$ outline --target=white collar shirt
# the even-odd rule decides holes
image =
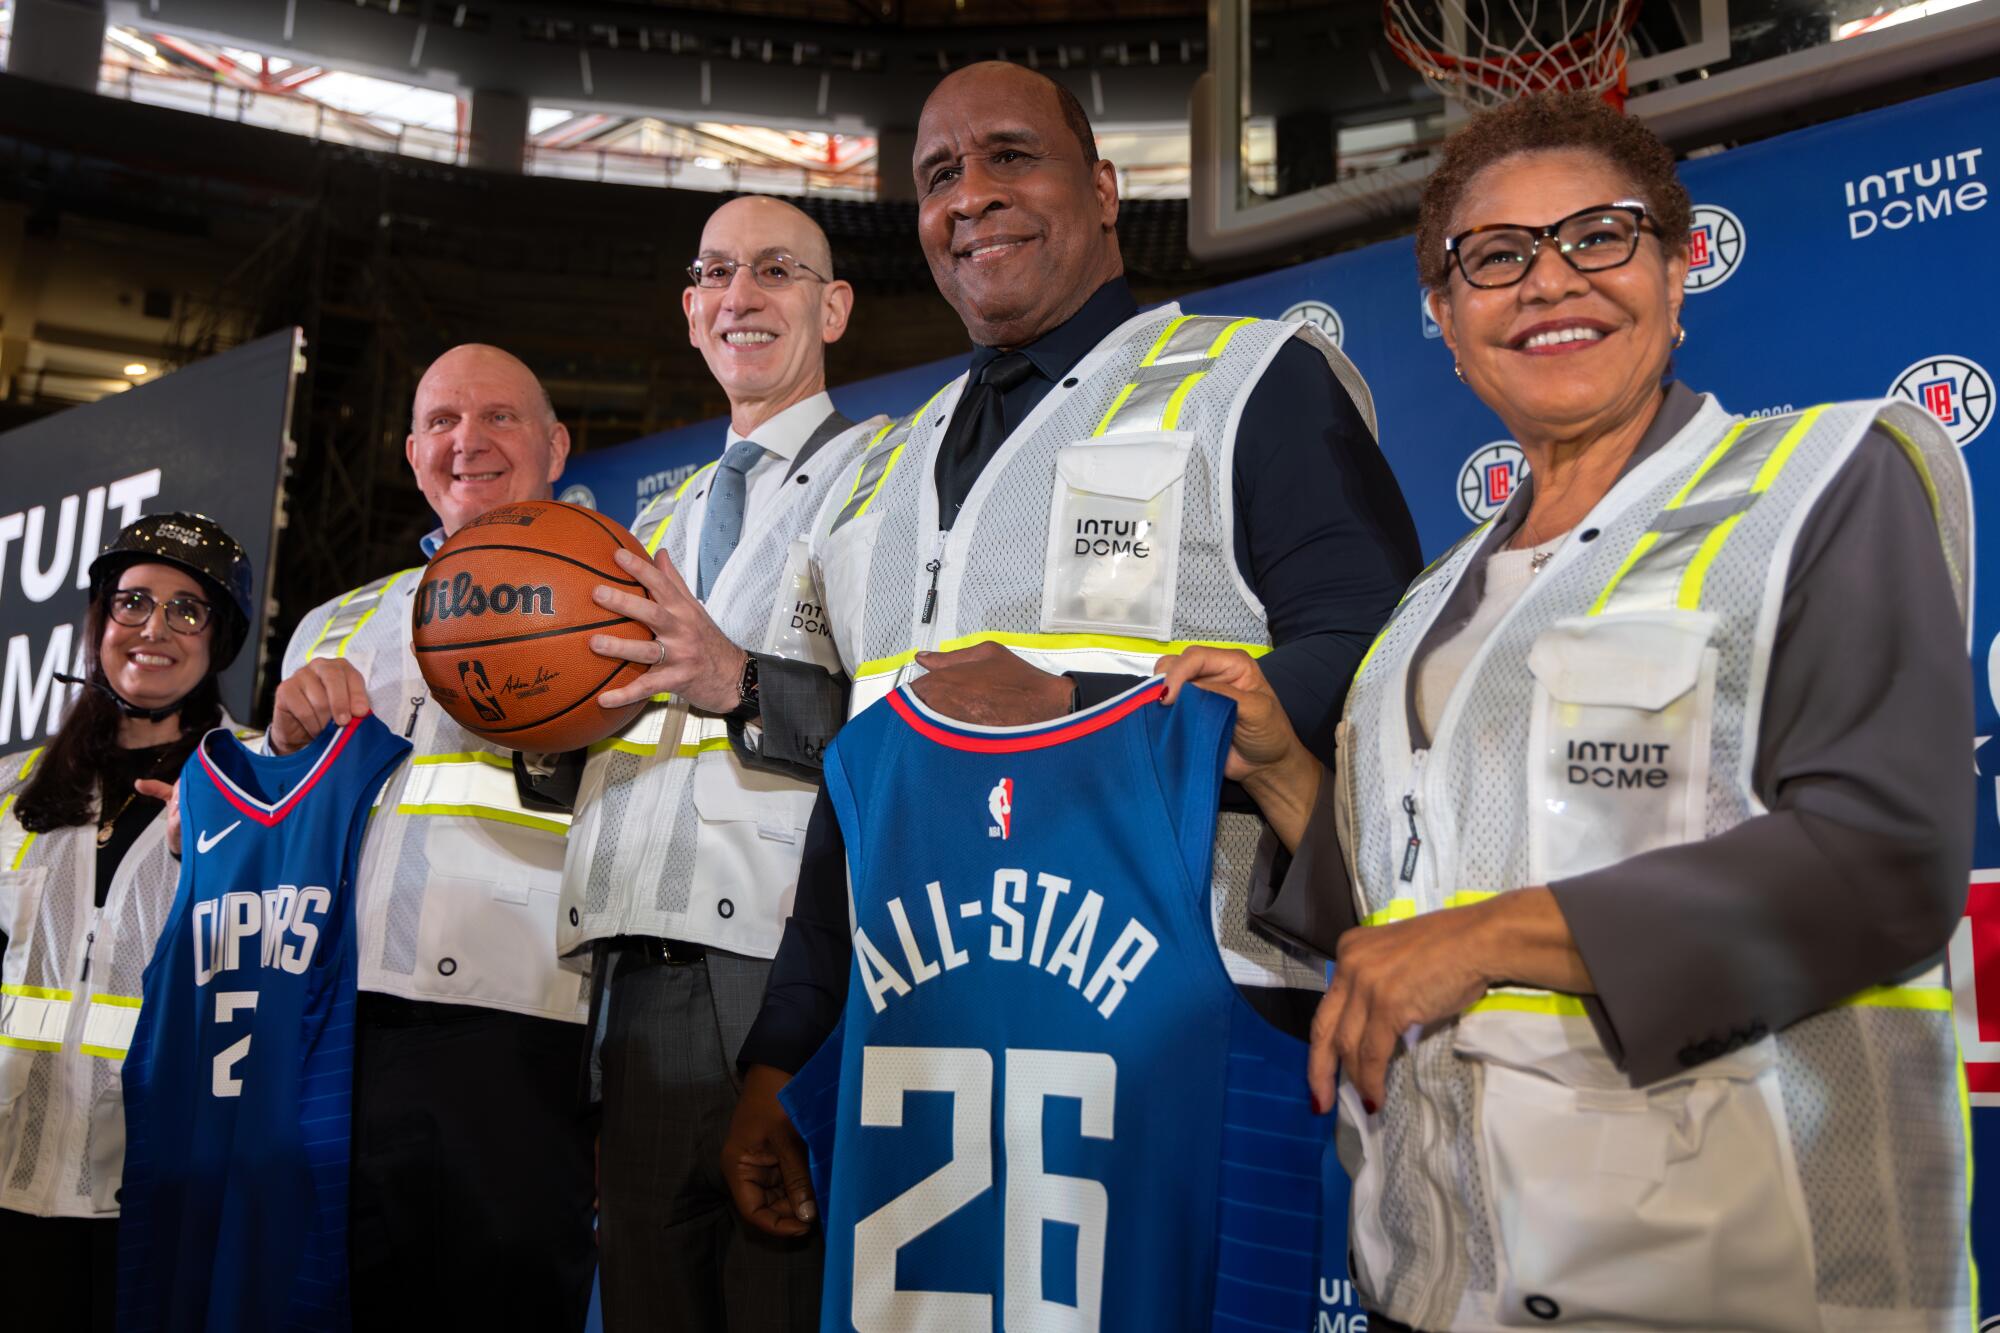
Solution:
[[[805,443],[835,409],[830,396],[822,392],[788,407],[760,425],[747,437],[728,428],[724,450],[745,438],[753,439],[766,453],[752,466],[746,477],[745,508],[746,525],[766,506],[774,502]]]

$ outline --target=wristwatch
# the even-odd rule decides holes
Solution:
[[[758,657],[754,654],[746,652],[746,658],[739,684],[739,703],[728,716],[741,720],[747,720],[757,717],[760,712],[759,673]]]

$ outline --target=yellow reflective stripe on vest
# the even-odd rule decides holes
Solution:
[[[995,631],[980,631],[947,639],[928,649],[910,649],[894,656],[863,663],[854,675],[857,681],[892,674],[911,664],[919,651],[951,651],[990,641],[1008,648],[1052,655],[1068,653],[1108,653],[1148,658],[1148,670],[1151,658],[1184,652],[1193,647],[1236,649],[1258,658],[1272,650],[1269,645],[1216,641],[1163,641],[1123,636],[1086,634],[1050,634]]]
[[[29,851],[37,839],[38,833],[28,832],[14,858],[10,869],[20,870],[24,864]]]
[[[405,569],[350,591],[337,602],[334,610],[306,653],[308,659],[344,657],[352,640],[380,608],[383,596],[396,581],[413,570]]]
[[[1828,407],[1821,405],[1792,416],[1736,423],[1655,518],[1653,526],[1635,544],[1587,613],[1592,616],[1634,610],[1699,609],[1706,575],[1746,511],[1775,483],[1801,442]]]
[[[1256,322],[1253,318],[1213,316],[1181,316],[1169,321],[1141,359],[1132,380],[1119,390],[1092,432],[1093,437],[1127,432],[1177,429],[1188,396],[1207,372],[1207,364],[1220,356],[1240,329]]]
[[[1949,1013],[1952,1008],[1952,995],[1948,987],[1931,985],[1872,986],[1840,1002],[1839,1007],[1881,1008],[1941,1012]]]
[[[699,478],[716,467],[720,459],[696,469],[670,496],[672,507],[649,536],[644,539],[644,547],[649,555],[656,555],[673,520],[678,511],[680,501]],[[648,504],[648,511],[670,497],[661,496]],[[638,526],[643,526],[646,514],[642,513]]]
[[[1588,1016],[1583,1000],[1575,995],[1525,988],[1510,987],[1493,989],[1464,1012],[1468,1015],[1504,1012],[1570,1018],[1583,1018]]]
[[[98,994],[91,996],[79,1049],[84,1054],[102,1058],[122,1061],[127,1055],[136,1027],[142,1005],[141,997]]]
[[[1901,430],[1879,418],[1874,424],[1890,436],[1896,443],[1915,469],[1924,488],[1934,520],[1939,529],[1940,541],[1950,575],[1963,600],[1966,581],[1958,553],[1945,535],[1942,503],[1935,478],[1917,443]]]
[[[527,811],[520,802],[510,760],[490,751],[416,756],[395,812],[405,815],[473,817],[561,834],[566,834],[571,817],[557,812]]]
[[[865,514],[898,462],[912,434],[936,401],[951,386],[947,384],[932,394],[917,411],[902,419],[892,421],[880,428],[864,447],[862,460],[848,497],[828,530],[834,531]]]
[[[21,985],[0,985],[0,1045],[32,1051],[59,1051],[66,1030],[73,991]]]

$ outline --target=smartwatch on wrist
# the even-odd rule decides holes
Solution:
[[[728,716],[741,720],[748,720],[760,714],[759,667],[757,655],[746,652],[744,665],[738,688],[739,703]]]

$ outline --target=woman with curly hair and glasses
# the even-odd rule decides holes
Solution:
[[[90,564],[84,686],[46,747],[0,760],[0,1294],[9,1329],[72,1325],[109,1331],[116,1285],[115,1244],[125,1137],[121,1071],[140,1005],[140,979],[175,897],[178,875],[171,798],[180,767],[206,731],[225,722],[216,678],[241,648],[250,620],[251,570],[241,546],[213,521],[198,515],[167,512],[132,523]]]
[[[1968,482],[1939,423],[1907,403],[1855,401],[1751,420],[1673,379],[1692,211],[1668,150],[1642,125],[1583,95],[1534,95],[1475,118],[1448,140],[1422,200],[1417,244],[1421,275],[1460,379],[1505,422],[1532,469],[1510,504],[1420,576],[1355,676],[1331,774],[1302,749],[1248,657],[1204,649],[1162,663],[1175,688],[1188,680],[1235,695],[1241,706],[1232,762],[1294,858],[1261,907],[1262,922],[1337,960],[1315,1023],[1311,1077],[1318,1105],[1339,1104],[1341,1153],[1353,1178],[1352,1275],[1383,1329],[1490,1330],[1542,1327],[1715,1330],[1965,1329],[1971,1317],[1965,1122],[1942,954],[1964,905],[1974,828],[1963,758],[1972,725],[1966,615],[1971,562]],[[1771,337],[1816,336],[1771,313]]]

